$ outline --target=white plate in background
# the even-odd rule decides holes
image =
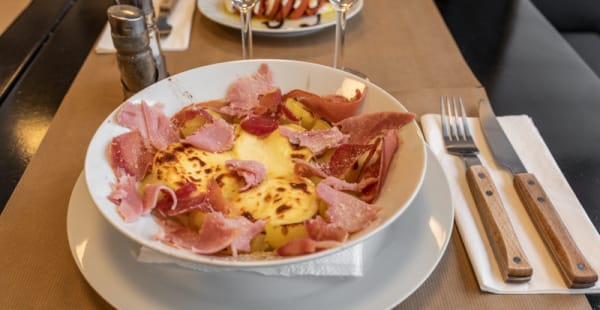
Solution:
[[[320,17],[315,16],[305,17],[295,20],[285,19],[281,28],[269,28],[264,22],[267,20],[254,18],[252,21],[253,34],[272,36],[280,36],[284,37],[310,34],[328,27],[335,26],[336,22],[336,13],[333,11],[322,14]],[[229,12],[225,9],[225,5],[222,0],[197,0],[197,6],[200,12],[209,19],[219,24],[232,28],[241,29],[239,15]],[[362,10],[364,0],[358,0],[356,4],[348,11],[347,16],[348,21]]]

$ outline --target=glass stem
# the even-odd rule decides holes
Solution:
[[[346,26],[346,13],[347,9],[342,8],[337,10],[336,16],[337,20],[336,27],[335,40],[334,61],[334,65],[333,63],[334,68],[342,68],[342,64],[344,59],[344,46]]]
[[[246,8],[240,7],[241,28],[242,44],[242,49],[243,59],[251,59],[253,56],[253,48],[252,35],[251,22],[252,12],[251,8]]]

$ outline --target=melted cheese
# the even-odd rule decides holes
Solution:
[[[191,181],[198,187],[198,192],[206,192],[208,182],[212,179],[217,180],[225,197],[234,203],[241,212],[255,219],[265,219],[272,225],[279,225],[299,223],[314,216],[318,212],[318,207],[315,184],[307,178],[299,177],[294,174],[294,158],[307,160],[313,155],[307,148],[296,148],[291,145],[286,137],[281,136],[278,129],[265,138],[256,137],[236,127],[236,138],[233,150],[220,153],[207,152],[184,143],[174,143],[165,150],[156,153],[150,174],[145,181],[162,183],[176,189]],[[244,184],[236,174],[226,168],[225,162],[230,159],[254,160],[262,163],[266,169],[266,175],[263,181],[256,187],[244,192],[238,192]],[[302,130],[297,126],[288,126],[294,130]]]

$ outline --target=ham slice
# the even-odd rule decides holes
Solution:
[[[238,233],[233,241],[230,246],[233,256],[237,256],[238,251],[247,252],[251,252],[251,247],[250,243],[252,239],[264,230],[265,220],[260,220],[253,222],[242,216],[240,216],[232,219],[228,220],[238,227]]]
[[[322,182],[337,190],[344,191],[362,192],[366,188],[380,181],[378,178],[374,177],[365,178],[358,183],[350,183],[335,177],[329,176],[322,181]]]
[[[340,130],[342,132],[350,135],[349,144],[367,144],[374,138],[381,135],[387,130],[398,129],[414,120],[415,114],[407,112],[378,112],[376,113],[364,114],[347,118],[336,123],[336,125]]]
[[[328,240],[342,242],[346,241],[348,236],[348,232],[336,225],[331,223],[326,222],[322,217],[318,216],[314,219],[310,219],[304,222],[304,224],[310,238],[317,241]]]
[[[269,68],[266,64],[261,64],[256,73],[251,76],[246,76],[241,78],[232,84],[229,88],[226,96],[226,100],[229,101],[229,104],[219,109],[222,113],[233,116],[242,117],[249,115],[252,111],[259,103],[259,96],[270,91],[273,87],[273,75]]]
[[[158,198],[161,193],[165,194],[170,199],[163,199],[171,203],[165,206],[164,209],[171,210],[176,208],[178,202],[176,193],[169,187],[165,185],[161,184],[146,184],[144,187],[143,205],[144,207],[143,213],[147,214],[157,206]]]
[[[354,166],[362,155],[368,152],[374,152],[377,145],[375,144],[344,144],[337,148],[327,164],[323,166],[323,170],[329,175],[341,178],[345,177]]]
[[[262,163],[254,160],[228,160],[224,162],[228,169],[236,173],[236,174],[244,179],[245,184],[241,189],[240,187],[240,192],[246,191],[257,186],[262,182],[266,175],[266,169]]]
[[[207,212],[213,212],[214,210],[209,200],[207,193],[197,193],[197,187],[192,183],[188,182],[175,191],[171,194],[165,196],[161,199],[155,202],[155,208],[164,215],[169,216],[174,216],[196,210]],[[151,199],[148,199],[147,203],[151,203]],[[148,184],[145,189],[147,190]]]
[[[279,126],[278,119],[265,115],[259,115],[257,116],[251,116],[244,120],[240,123],[240,127],[249,133],[260,137],[265,136],[271,133],[276,130]]]
[[[349,117],[355,115],[364,97],[364,93],[357,89],[354,97],[350,99],[340,95],[334,95],[320,96],[313,93],[298,89],[295,89],[285,94],[282,99],[284,103],[287,98],[293,98],[306,106],[310,110],[332,122],[337,122]]]
[[[199,232],[190,228],[175,224],[171,221],[167,221],[168,225],[161,223],[163,227],[163,236],[159,238],[162,242],[181,248],[188,249],[198,254],[213,254],[227,248],[233,241],[238,233],[236,226],[231,224],[221,213],[214,212],[206,214],[202,227]]]
[[[141,195],[140,194],[137,189],[137,185],[135,177],[128,175],[123,175],[118,179],[118,183],[115,184],[111,183],[112,192],[108,197],[108,199],[117,205],[117,212],[122,217],[125,222],[133,222],[144,213],[144,207]]]
[[[253,113],[257,115],[261,115],[269,113],[269,114],[273,114],[277,113],[282,102],[282,94],[280,88],[273,88],[265,93],[259,95],[259,100],[258,105],[254,108]]]
[[[321,181],[317,186],[316,190],[319,197],[328,204],[326,215],[330,222],[350,233],[354,233],[363,229],[378,218],[379,207],[369,204],[351,195],[336,190],[325,184]]]
[[[214,100],[200,103],[196,103],[185,107],[170,118],[171,123],[177,128],[181,128],[186,122],[191,120],[200,115],[206,120],[210,122],[214,120],[213,116],[206,111],[214,106],[223,106],[226,102],[222,100]]]
[[[221,118],[215,118],[213,122],[200,127],[197,131],[183,140],[183,142],[190,144],[197,148],[211,152],[222,152],[230,150],[234,144],[234,127]]]
[[[178,247],[188,249],[198,254],[214,254],[231,246],[232,253],[235,257],[239,251],[250,252],[250,240],[264,230],[264,221],[258,221],[253,223],[243,217],[227,218],[220,212],[212,212],[206,214],[203,224],[199,232],[192,229],[175,224],[171,221],[165,220],[159,222],[163,228],[163,236],[158,238],[163,242]]]
[[[398,137],[395,130],[390,130],[385,133],[380,156],[377,162],[367,169],[362,175],[362,180],[377,179],[377,182],[370,184],[373,186],[366,186],[362,191],[361,199],[367,202],[372,202],[378,196],[382,186],[384,184],[391,162],[399,144]]]
[[[322,250],[335,247],[340,245],[340,242],[327,240],[321,241],[317,241],[307,237],[295,239],[287,243],[275,250],[275,253],[280,256],[295,256],[304,255],[316,252]]]
[[[315,176],[325,178],[328,176],[327,174],[321,167],[301,159],[294,159],[294,171],[295,175],[305,177],[310,177]]]
[[[238,210],[231,202],[224,197],[218,184],[214,179],[208,182],[207,192],[198,193],[196,185],[192,183],[187,183],[175,191],[173,195],[165,196],[156,203],[156,207],[163,215],[173,216],[183,214],[191,211],[214,212],[219,212],[228,215],[238,215]]]
[[[306,147],[311,150],[314,154],[319,155],[332,148],[337,147],[345,143],[350,137],[342,133],[335,127],[325,130],[299,131],[295,131],[285,127],[280,127],[280,132],[283,136],[287,137],[290,143]]]
[[[116,117],[119,124],[128,128],[135,130],[139,130],[143,138],[149,140],[152,146],[159,150],[164,150],[169,144],[179,141],[178,133],[172,125],[169,118],[164,114],[162,104],[157,104],[150,106],[144,102],[137,104],[126,101],[117,113]]]
[[[124,174],[131,175],[137,180],[141,180],[145,175],[152,162],[155,150],[144,143],[144,139],[138,130],[134,130],[115,137],[112,140],[109,151],[110,155],[110,160],[111,166],[116,177],[119,178]]]

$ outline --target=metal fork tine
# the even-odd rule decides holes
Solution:
[[[454,129],[456,137],[458,141],[463,140],[464,140],[464,127],[463,120],[459,117],[456,99],[455,97],[452,97],[452,106],[454,113],[453,117],[454,119]]]
[[[459,97],[459,100],[462,117],[462,120],[464,124],[464,128],[465,139],[469,140],[473,138],[472,137],[467,121],[466,110],[465,112],[464,105],[462,99],[462,97]]]

